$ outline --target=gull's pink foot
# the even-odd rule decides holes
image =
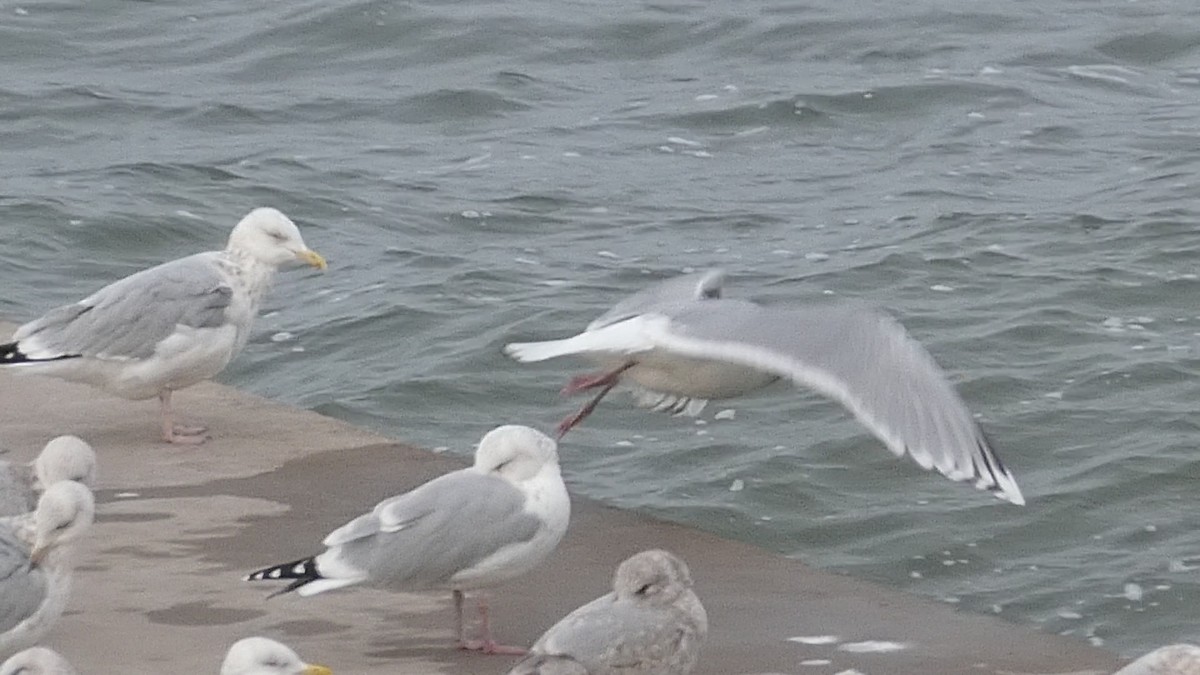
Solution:
[[[459,641],[458,648],[462,650],[479,651],[484,654],[493,655],[505,655],[520,656],[528,653],[526,649],[520,647],[503,645],[499,644],[492,640],[471,640],[467,641]]]

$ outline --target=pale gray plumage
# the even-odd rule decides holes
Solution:
[[[62,480],[71,480],[79,482],[90,488],[94,486],[96,477],[96,455],[89,444],[75,436],[65,435],[54,438],[46,444],[33,462],[26,464],[16,464],[0,461],[0,517],[19,515],[33,510],[36,506],[39,492],[49,485]]]
[[[9,631],[32,615],[45,599],[48,585],[45,572],[40,568],[31,564],[29,546],[10,529],[0,527],[0,633]]]
[[[841,402],[898,457],[907,454],[925,469],[935,469],[955,481],[967,480],[1013,503],[1024,504],[1020,490],[966,406],[929,353],[894,320],[881,312],[846,304],[797,308],[764,307],[745,300],[721,298],[721,273],[709,272],[671,279],[627,299],[589,325],[583,333],[561,341],[507,344],[505,352],[519,361],[537,361],[569,355],[587,356],[613,370],[608,377],[634,381],[639,388],[638,401],[647,407],[695,414],[708,399],[729,398],[756,390],[784,378]]]
[[[1189,644],[1177,644],[1159,648],[1141,657],[1115,673],[1114,675],[1200,675],[1200,647]]]
[[[64,657],[53,650],[45,647],[31,647],[15,654],[0,665],[0,675],[78,675],[78,673]]]
[[[446,587],[458,572],[472,567],[506,546],[531,541],[542,526],[541,520],[525,510],[525,496],[508,482],[492,476],[465,472],[455,472],[433,480],[411,492],[386,500],[371,513],[359,517],[331,535],[324,543],[329,546],[340,546],[339,559],[352,567],[365,571],[371,585],[402,585],[412,589]],[[478,527],[463,527],[471,522]]]
[[[35,478],[32,464],[3,462],[0,466],[0,516],[12,516],[27,512],[36,505],[37,493],[34,488]]]
[[[619,566],[614,576],[612,592],[576,609],[553,626],[534,644],[529,655],[510,670],[509,675],[685,675],[694,669],[708,626],[706,612],[692,589],[692,579],[685,563],[675,555],[663,550],[648,550],[630,557]]]
[[[14,337],[17,342],[36,337],[42,349],[59,356],[81,356],[119,360],[143,359],[151,356],[160,342],[175,333],[179,325],[194,328],[216,328],[224,323],[233,292],[213,262],[219,253],[205,252],[169,262],[135,273],[103,288],[82,302],[55,308],[40,318],[21,327]]]

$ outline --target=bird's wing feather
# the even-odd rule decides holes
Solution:
[[[33,614],[45,599],[47,590],[45,576],[40,568],[31,567],[29,557],[29,549],[7,531],[0,531],[0,632],[8,631]]]
[[[325,543],[336,548],[339,562],[367,573],[376,583],[403,582],[415,585],[444,583],[459,572],[476,564],[505,547],[531,540],[543,525],[539,519],[525,510],[525,496],[512,484],[501,478],[467,469],[451,473],[429,482],[408,493],[381,502],[372,513],[355,520],[331,534]]]
[[[19,328],[13,337],[27,356],[36,359],[76,356],[121,360],[146,358],[153,354],[158,344],[173,334],[180,325],[195,328],[209,328],[223,325],[226,321],[225,311],[231,302],[232,290],[216,265],[214,253],[202,253],[162,264],[126,277],[103,288],[78,303],[59,307]]]
[[[736,363],[791,379],[843,404],[898,457],[907,454],[925,469],[934,468],[953,480],[973,480],[978,488],[995,491],[999,497],[1020,505],[1025,502],[1014,479],[1001,462],[972,415],[929,353],[896,322],[885,314],[849,305],[798,309],[766,308],[744,301],[716,300],[685,305],[672,312],[668,322],[648,317],[647,331],[660,348],[684,355]]]

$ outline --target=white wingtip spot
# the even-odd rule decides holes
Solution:
[[[277,579],[281,577],[282,571],[278,569],[274,569],[267,574],[268,578]]]

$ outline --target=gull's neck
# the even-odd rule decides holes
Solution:
[[[221,252],[221,256],[226,265],[228,271],[250,297],[253,306],[257,308],[261,299],[269,289],[277,267],[266,263],[240,249],[230,247]]]

